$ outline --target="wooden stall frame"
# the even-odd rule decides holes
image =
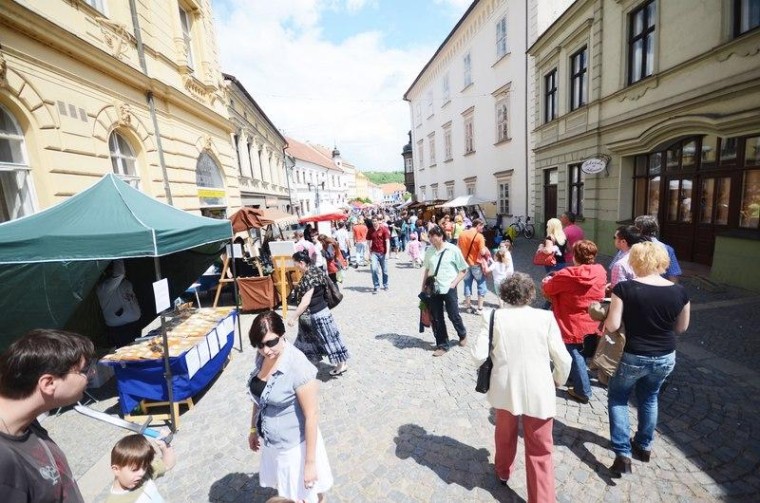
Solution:
[[[281,300],[282,314],[283,318],[287,318],[288,306],[287,298],[288,292],[289,273],[293,272],[300,277],[300,269],[294,265],[287,265],[288,261],[292,262],[292,256],[273,256],[272,259],[274,267],[273,275],[277,278],[277,288]]]

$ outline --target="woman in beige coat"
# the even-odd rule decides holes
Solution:
[[[489,355],[489,329],[491,313],[494,312],[493,347],[490,352],[493,367],[487,399],[496,411],[495,446],[495,467],[497,476],[505,485],[514,470],[518,436],[518,423],[522,421],[524,430],[528,496],[528,502],[555,501],[555,494],[552,455],[553,447],[552,429],[556,406],[555,388],[566,381],[571,367],[571,358],[562,340],[558,326],[551,312],[530,307],[536,293],[534,281],[525,273],[516,273],[501,284],[500,297],[506,304],[505,308],[483,313],[483,327],[471,348],[473,359],[479,367]],[[554,366],[553,373],[550,368],[550,360]]]

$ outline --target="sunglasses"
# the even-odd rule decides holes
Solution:
[[[263,349],[265,346],[269,348],[274,348],[280,341],[281,336],[278,336],[277,338],[262,342],[258,343],[257,346],[258,349]]]

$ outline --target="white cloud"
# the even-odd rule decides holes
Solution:
[[[402,101],[402,96],[434,50],[431,46],[402,51],[384,48],[382,33],[377,32],[359,33],[337,44],[325,39],[320,21],[320,9],[335,8],[335,2],[314,0],[284,0],[251,3],[239,0],[228,2],[225,19],[217,19],[216,29],[220,47],[223,70],[237,77],[278,128],[298,140],[338,146],[344,158],[363,170],[398,170],[402,168],[401,149],[407,141],[407,132],[410,126],[408,103]],[[372,0],[346,0],[346,8],[371,7]]]

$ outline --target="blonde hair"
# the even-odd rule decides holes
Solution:
[[[463,223],[463,219],[461,215],[459,214],[455,216],[455,222],[458,223]]]
[[[565,244],[566,240],[566,236],[563,230],[562,224],[560,220],[556,218],[552,218],[547,221],[546,227],[547,229],[547,238],[551,239],[556,242],[560,246]]]
[[[500,250],[497,250],[494,256],[494,259],[498,262],[502,263],[506,263],[507,261],[507,251],[502,249],[498,249]]]
[[[662,245],[647,241],[636,244],[630,249],[629,256],[629,263],[637,277],[641,277],[653,274],[663,274],[671,262],[666,249]]]

